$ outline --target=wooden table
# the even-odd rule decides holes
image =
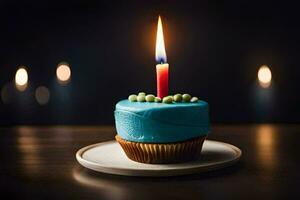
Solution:
[[[0,148],[1,195],[10,194],[12,198],[25,199],[136,199],[232,199],[236,198],[243,199],[288,199],[289,197],[300,198],[300,125],[218,125],[214,127],[209,139],[219,140],[233,144],[241,148],[243,152],[242,160],[234,166],[220,171],[178,177],[158,178],[124,177],[95,173],[80,166],[75,159],[75,153],[80,148],[90,144],[113,139],[115,132],[114,127],[94,126],[55,126],[39,127],[23,126],[11,128],[1,128],[0,139],[1,144]]]

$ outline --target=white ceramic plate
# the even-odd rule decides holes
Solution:
[[[172,176],[188,174],[197,173],[219,169],[233,164],[238,161],[242,154],[240,149],[232,145],[226,143],[208,140],[205,140],[199,160],[177,164],[144,164],[133,161],[127,158],[120,145],[115,141],[110,141],[87,146],[79,150],[76,154],[77,161],[83,166],[92,170],[104,173],[121,175],[132,176]]]

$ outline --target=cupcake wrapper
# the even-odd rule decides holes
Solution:
[[[160,163],[176,163],[190,161],[198,158],[201,152],[203,143],[206,137],[207,136],[203,136],[199,137],[189,140],[181,142],[175,143],[145,143],[133,142],[122,139],[119,135],[114,136],[123,149],[128,158],[135,161],[143,163],[159,164]]]

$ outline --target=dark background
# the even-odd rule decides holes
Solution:
[[[36,0],[18,1],[6,0],[0,2],[0,88],[8,90],[8,101],[0,103],[0,125],[27,124],[112,124],[114,106],[117,101],[126,98],[129,94],[141,91],[156,94],[155,63],[155,43],[157,19],[160,13],[163,20],[166,48],[170,70],[170,93],[187,92],[209,102],[212,122],[230,123],[263,122],[283,122],[296,123],[300,121],[299,111],[300,89],[299,45],[300,25],[299,3],[291,1],[261,1],[257,0],[247,1],[232,0],[224,1],[137,1],[111,2],[89,1],[40,1]],[[29,75],[29,84],[26,91],[18,92],[13,85],[14,74],[20,65],[26,65]],[[60,86],[57,82],[55,73],[57,64],[63,61],[69,62],[72,72],[71,82],[66,86]],[[273,78],[271,88],[262,89],[257,82],[257,69],[264,64],[268,65],[272,71]],[[42,107],[35,101],[34,90],[41,85],[48,87],[50,91],[50,102]]]

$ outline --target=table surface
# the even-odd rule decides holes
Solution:
[[[243,151],[243,155],[239,163],[231,167],[222,170],[200,174],[173,177],[157,178],[127,177],[102,174],[91,171],[80,166],[75,159],[75,154],[78,149],[87,145],[113,139],[115,134],[115,127],[105,126],[46,126],[42,127],[24,126],[9,128],[0,128],[0,170],[1,174],[0,181],[1,194],[9,194],[12,198],[39,199],[123,199],[197,199],[231,199],[235,198],[244,199],[281,199],[291,197],[300,197],[300,170],[300,125],[277,125],[261,124],[259,125],[214,125],[209,139],[218,140],[236,145]]]

